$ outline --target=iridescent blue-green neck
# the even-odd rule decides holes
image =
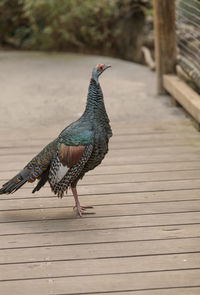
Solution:
[[[83,115],[84,117],[86,116],[95,121],[102,122],[104,121],[105,123],[109,122],[109,120],[106,111],[103,98],[103,94],[99,83],[97,84],[92,78],[90,81],[88,92],[87,101],[85,111]]]

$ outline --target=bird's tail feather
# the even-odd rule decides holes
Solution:
[[[33,193],[38,190],[45,184],[48,179],[48,177],[49,167],[54,153],[56,152],[57,148],[57,139],[50,143],[37,155],[27,164],[23,170],[22,170],[14,177],[6,183],[4,184],[0,190],[0,194],[8,194],[13,193],[16,191],[23,185],[28,181],[29,182],[33,182],[37,179],[39,179],[39,181],[36,187],[34,188]]]
[[[43,187],[44,186],[48,179],[49,170],[50,169],[46,170],[43,174],[41,178],[37,184],[37,186],[33,189],[32,193],[36,193],[35,192],[40,190],[42,186]]]
[[[4,184],[0,190],[0,194],[7,194],[14,193],[16,191],[29,180],[31,175],[32,171],[27,168],[24,168],[23,170],[10,180]]]

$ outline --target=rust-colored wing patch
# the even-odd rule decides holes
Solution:
[[[85,146],[68,146],[62,143],[60,148],[60,152],[59,156],[60,160],[63,165],[68,167],[70,168],[79,162],[79,161],[82,156],[85,149]]]

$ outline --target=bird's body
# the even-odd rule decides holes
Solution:
[[[77,120],[64,129],[56,139],[50,143],[24,167],[22,171],[4,185],[0,190],[0,194],[7,194],[12,193],[19,189],[26,182],[32,182],[38,179],[39,181],[33,192],[37,191],[48,181],[53,192],[59,197],[63,197],[64,192],[67,192],[68,187],[71,187],[74,196],[77,209],[81,216],[85,211],[85,208],[80,206],[76,189],[76,186],[79,180],[83,177],[85,173],[93,169],[100,164],[108,151],[108,145],[109,139],[112,135],[112,131],[109,122],[104,103],[102,91],[98,81],[98,77],[108,66],[101,64],[94,68],[89,87],[86,107],[82,116]]]

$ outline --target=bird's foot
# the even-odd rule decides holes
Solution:
[[[80,205],[77,192],[76,187],[72,187],[71,190],[72,188],[72,192],[75,200],[75,204],[74,209],[76,209],[77,213],[81,218],[83,216],[81,215],[94,214],[96,213],[92,212],[88,212],[87,209],[91,209],[94,207],[90,206],[82,206]]]
[[[83,216],[81,215],[95,214],[95,212],[88,212],[87,209],[93,209],[93,206],[83,206],[77,205],[72,209],[77,210],[77,214],[81,217]]]

